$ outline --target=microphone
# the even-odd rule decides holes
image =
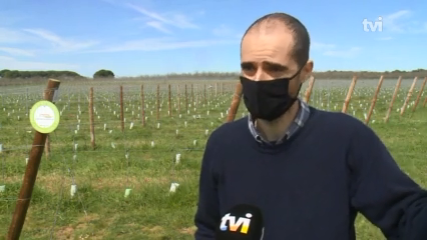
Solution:
[[[263,217],[260,209],[254,206],[246,204],[239,204],[232,208],[223,216],[219,225],[216,230],[216,240],[262,240],[264,233],[264,226]]]

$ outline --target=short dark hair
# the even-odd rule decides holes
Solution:
[[[253,23],[251,24],[244,34],[242,40],[246,36],[249,31],[258,26],[262,23],[269,21],[277,21],[285,25],[289,30],[293,32],[294,41],[293,56],[295,60],[299,67],[303,67],[307,62],[309,58],[310,42],[310,38],[308,32],[306,28],[299,20],[292,16],[285,13],[272,13],[262,17],[258,19]]]

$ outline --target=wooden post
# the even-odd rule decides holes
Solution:
[[[401,75],[398,79],[393,95],[385,118],[385,123],[387,123],[391,112],[392,110],[393,104],[395,100],[398,93],[398,91],[400,87],[402,79]]]
[[[408,92],[407,96],[403,105],[401,109],[400,116],[404,116],[403,115],[410,100],[410,99],[412,96],[413,88],[414,90],[416,82],[418,78],[419,77],[415,77],[411,86]]]
[[[49,134],[47,134],[46,139],[44,153],[45,151],[45,155],[47,159],[50,157],[51,148],[50,145],[51,147],[50,143],[50,139]]]
[[[234,121],[236,115],[239,107],[242,93],[242,86],[240,82],[236,85],[234,96],[233,94],[233,96],[229,112],[226,120],[227,122],[231,122]]]
[[[352,94],[354,90],[357,80],[357,76],[354,76],[353,78],[347,94],[343,107],[342,111],[343,113],[347,113],[348,106],[351,99]]]
[[[191,106],[193,107],[195,106],[195,102],[194,89],[194,85],[192,84],[190,85],[191,97]]]
[[[185,85],[185,94],[184,92],[185,96],[185,110],[188,111],[188,94],[187,85]]]
[[[203,100],[204,104],[208,104],[208,93],[206,91],[206,84],[203,84],[203,93],[204,97]]]
[[[158,83],[157,88],[157,105],[156,109],[158,110],[156,110],[157,120],[159,120],[160,116],[160,86]]]
[[[124,132],[124,106],[123,97],[124,99],[123,92],[123,86],[120,86],[120,115],[121,127],[121,131]]]
[[[180,96],[180,89],[178,84],[176,87],[177,94],[176,92],[177,102],[177,107],[178,115],[181,111],[181,107]]]
[[[141,101],[141,120],[142,126],[145,126],[145,102],[144,89],[144,85],[141,85],[140,89]]]
[[[50,139],[49,134],[47,134],[45,144],[45,148],[44,150],[46,159],[49,159],[50,158],[51,148]],[[44,100],[46,96],[46,91],[44,91],[43,94],[42,93]]]
[[[95,149],[96,146],[95,141],[95,134],[94,119],[94,115],[93,98],[93,87],[90,88],[89,99],[89,113],[90,129],[90,133],[91,145],[92,149]]]
[[[168,87],[168,106],[169,110],[168,115],[171,116],[172,114],[172,101],[171,96],[172,98],[171,84],[169,84]]]
[[[425,77],[419,92],[416,99],[414,106],[412,110],[412,112],[415,112],[417,106],[421,98],[425,86],[427,81],[427,77]]]
[[[373,110],[374,110],[378,95],[379,92],[381,88],[384,78],[384,77],[385,76],[381,75],[380,79],[375,92],[372,100],[370,108],[368,112],[367,117],[365,120],[365,124],[367,124],[368,126]]]
[[[313,76],[312,75],[309,81],[309,84],[304,95],[304,97],[303,101],[307,103],[309,103],[310,98],[314,84],[315,80],[315,77]]]
[[[47,135],[39,132],[35,130],[35,133],[31,151],[30,150],[29,160],[26,169],[23,181],[17,201],[11,224],[10,225],[7,240],[18,240],[20,236],[25,220],[27,212],[29,207],[32,194],[37,176],[38,171],[41,161]],[[49,79],[44,95],[44,100],[50,101],[52,102],[55,90],[59,89],[60,81],[52,79]]]

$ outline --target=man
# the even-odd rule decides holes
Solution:
[[[400,169],[384,145],[373,131],[357,119],[342,113],[326,112],[308,106],[297,98],[302,84],[312,73],[314,63],[309,60],[309,36],[305,27],[295,18],[283,13],[274,13],[262,17],[249,27],[241,42],[241,78],[244,102],[251,116],[225,124],[213,132],[206,146],[201,170],[198,209],[195,218],[197,229],[195,236],[196,240],[214,239],[215,230],[227,210],[238,204],[248,204],[256,206],[262,210],[265,229],[264,240],[351,240],[355,239],[354,221],[357,213],[361,213],[381,230],[387,239],[404,240],[427,239],[427,194]]]

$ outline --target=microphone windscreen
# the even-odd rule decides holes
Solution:
[[[216,230],[216,240],[262,240],[264,231],[264,225],[263,218],[261,210],[257,207],[251,205],[245,204],[239,204],[229,210],[222,218]]]

